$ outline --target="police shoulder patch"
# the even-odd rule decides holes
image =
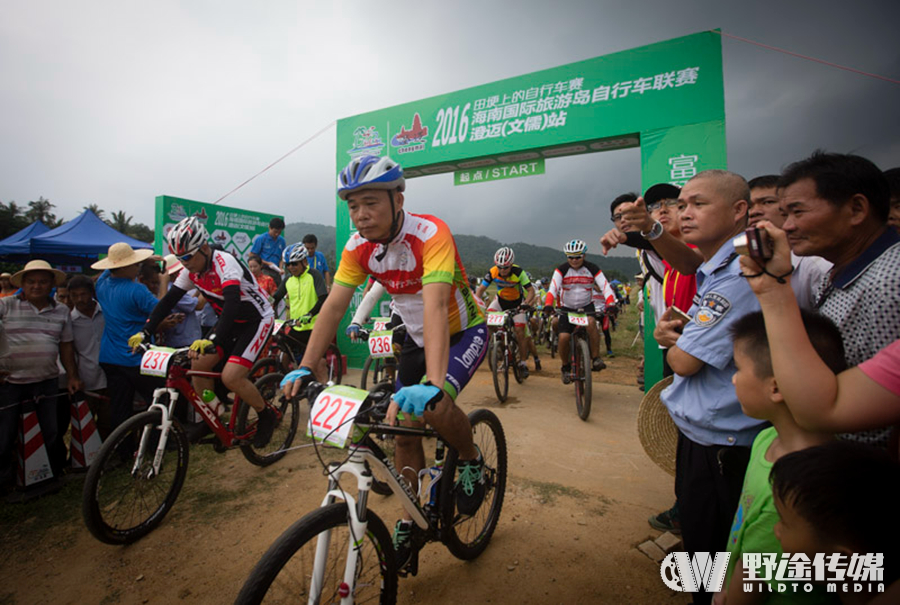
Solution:
[[[703,296],[698,309],[694,316],[694,320],[698,326],[706,328],[711,327],[718,323],[727,313],[732,308],[732,303],[724,296],[715,292],[710,292]]]

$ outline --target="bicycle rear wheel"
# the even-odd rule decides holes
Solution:
[[[484,459],[485,497],[481,505],[474,515],[467,517],[459,515],[456,511],[456,488],[458,453],[453,448],[448,448],[440,489],[443,540],[452,554],[458,558],[468,560],[476,558],[485,550],[497,525],[504,499],[507,476],[507,446],[503,429],[499,420],[490,410],[478,409],[468,415],[472,427],[474,443]]]
[[[343,361],[340,351],[336,345],[332,343],[327,347],[325,355],[326,365],[328,376],[327,380],[332,381],[336,384],[341,384],[343,372]]]
[[[251,367],[248,377],[251,382],[255,382],[264,376],[268,374],[280,372],[280,362],[274,357],[265,357],[257,360]]]
[[[158,474],[153,474],[153,463],[161,433],[161,411],[152,410],[134,416],[123,423],[110,434],[90,468],[86,477],[83,492],[82,511],[87,528],[94,537],[107,544],[130,544],[149,533],[160,524],[177,499],[186,475],[189,455],[189,440],[179,422],[173,418]],[[148,432],[141,455],[141,463],[136,467],[137,453],[145,428]]]
[[[590,352],[588,343],[584,337],[579,337],[576,341],[573,363],[573,372],[575,376],[575,395],[576,407],[579,417],[583,420],[587,420],[590,414],[592,400],[592,373]]]
[[[260,466],[267,466],[281,459],[294,441],[300,418],[299,405],[296,399],[285,398],[280,387],[280,382],[283,377],[280,373],[269,374],[258,380],[255,384],[267,406],[276,410],[279,414],[279,419],[268,445],[258,449],[251,443],[258,418],[256,410],[240,400],[235,431],[237,435],[249,437],[249,442],[240,445],[241,452],[250,463]]]
[[[500,340],[495,332],[490,341],[491,366],[493,382],[496,394],[501,403],[505,402],[508,396],[509,378],[509,369],[506,356],[507,354],[505,347],[500,344]]]
[[[296,522],[276,540],[252,570],[235,601],[236,605],[296,602],[336,603],[341,601],[340,591],[343,583],[350,541],[359,539],[359,555],[352,596],[355,603],[370,602],[395,603],[397,594],[397,574],[394,551],[390,534],[378,516],[372,510],[367,511],[367,531],[364,537],[351,536],[346,502],[338,502],[315,510]],[[320,594],[310,595],[317,543],[321,539],[330,540],[326,555]]]

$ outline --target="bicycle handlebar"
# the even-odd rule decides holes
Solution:
[[[357,422],[367,423],[374,422],[380,422],[385,419],[393,391],[392,387],[388,390],[383,389],[379,390],[377,385],[368,395],[356,417]],[[309,405],[312,406],[318,397],[329,385],[313,381],[307,385],[303,395],[307,400]]]

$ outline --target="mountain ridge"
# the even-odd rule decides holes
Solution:
[[[497,249],[505,245],[513,249],[516,256],[516,264],[524,268],[534,278],[549,277],[555,268],[565,261],[563,252],[547,246],[539,246],[522,242],[504,243],[489,237],[463,234],[453,234],[467,275],[479,277],[488,271],[493,264],[493,256]],[[334,270],[336,230],[334,226],[312,223],[296,222],[286,225],[283,235],[289,244],[300,241],[306,234],[315,234],[319,241],[318,250],[322,251],[328,260],[330,267]],[[640,267],[636,257],[595,255],[587,254],[587,260],[598,265],[609,279],[618,279],[624,282],[631,282],[634,275],[640,272]]]

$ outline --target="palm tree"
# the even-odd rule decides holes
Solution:
[[[28,205],[30,209],[26,212],[26,216],[33,222],[39,220],[49,226],[56,224],[57,220],[56,216],[52,211],[55,205],[41,196],[37,201],[30,201]]]
[[[0,202],[0,239],[7,237],[26,227],[30,222],[25,216],[23,212],[23,208],[14,201],[7,203]]]
[[[111,219],[106,221],[113,228],[123,234],[127,235],[131,227],[132,216],[126,215],[125,211],[117,211],[112,214]]]
[[[83,207],[83,210],[89,210],[95,214],[99,219],[103,220],[105,212],[104,210],[100,208],[98,204],[93,203]]]

